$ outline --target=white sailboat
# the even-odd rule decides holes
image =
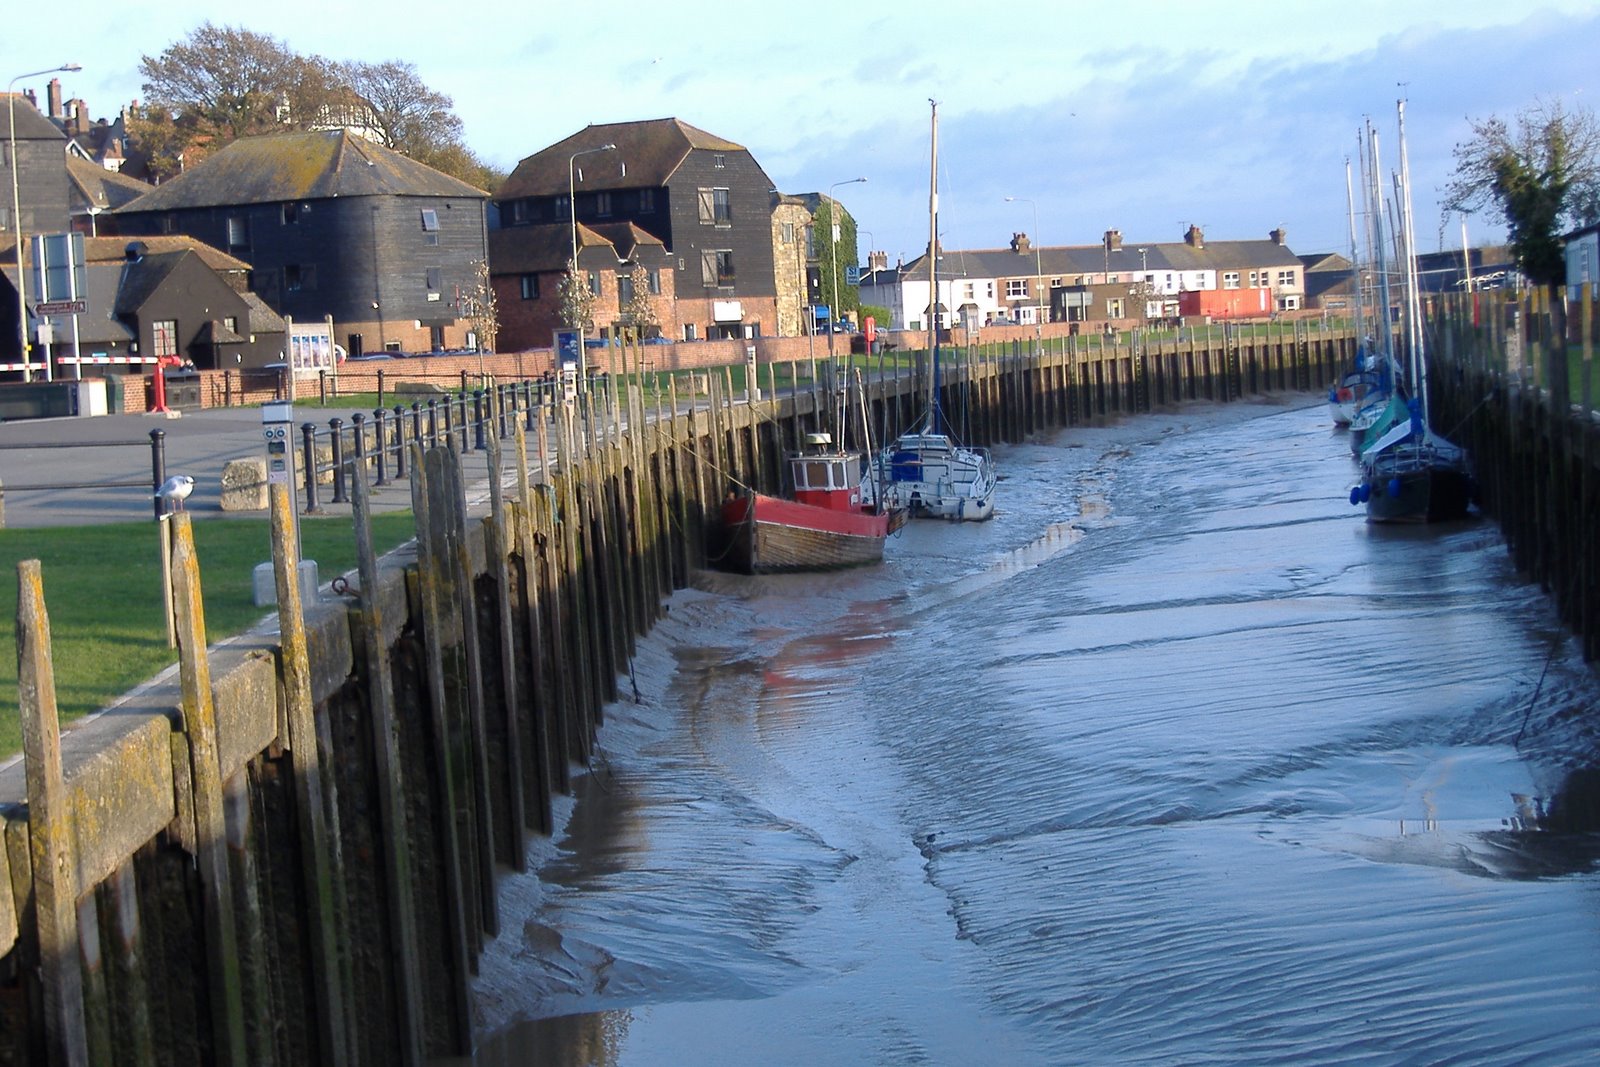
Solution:
[[[1351,503],[1365,503],[1369,523],[1446,521],[1465,517],[1475,494],[1466,451],[1433,431],[1429,422],[1426,363],[1410,191],[1410,176],[1404,129],[1404,100],[1397,103],[1400,172],[1396,179],[1396,202],[1399,213],[1398,253],[1405,271],[1404,303],[1408,345],[1404,391],[1397,389],[1361,449],[1362,481],[1351,491]],[[1376,167],[1375,134],[1373,158]]]
[[[926,415],[914,429],[902,434],[875,456],[875,474],[887,504],[906,508],[913,517],[940,518],[955,521],[981,521],[993,517],[998,476],[989,450],[961,445],[948,431],[940,412],[939,387],[937,258],[938,242],[937,142],[937,102],[929,100],[932,107],[929,268],[929,337],[931,364],[929,399]]]

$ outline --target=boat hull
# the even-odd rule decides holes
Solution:
[[[1463,465],[1452,463],[1413,463],[1385,464],[1379,461],[1369,473],[1370,484],[1366,502],[1368,523],[1429,523],[1457,520],[1467,517],[1474,494],[1473,479]]]
[[[886,501],[895,506],[905,508],[911,516],[943,519],[951,521],[984,521],[994,516],[997,475],[988,451],[955,445],[944,434],[907,434],[878,456],[878,473]]]
[[[893,513],[848,512],[829,509],[753,492],[724,502],[721,518],[727,538],[725,565],[740,572],[758,574],[838,569],[881,562],[887,537],[896,527]]]

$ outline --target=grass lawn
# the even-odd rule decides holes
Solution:
[[[176,650],[168,647],[161,602],[160,548],[154,521],[85,527],[0,530],[0,556],[8,575],[0,584],[0,608],[12,622],[0,636],[0,691],[16,709],[16,564],[24,559],[40,559],[50,628],[58,707],[63,723],[97,710],[176,661]],[[195,521],[192,526],[199,558],[208,641],[213,642],[248,629],[271,610],[253,604],[253,568],[271,559],[269,520]],[[350,518],[301,518],[304,557],[317,560],[322,580],[354,568],[356,558]],[[414,537],[414,521],[409,511],[373,516],[374,540],[380,554]],[[19,716],[14,712],[0,717],[0,756],[21,750]]]

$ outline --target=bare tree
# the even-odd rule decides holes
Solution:
[[[1493,205],[1507,223],[1509,244],[1523,273],[1536,284],[1555,285],[1565,281],[1564,230],[1593,223],[1600,217],[1600,130],[1593,111],[1582,107],[1569,112],[1557,101],[1540,100],[1517,115],[1515,128],[1498,117],[1472,122],[1473,138],[1455,146],[1456,171],[1445,191],[1444,212],[1472,212]]]
[[[631,293],[626,305],[621,309],[621,318],[624,323],[638,328],[643,336],[651,328],[660,326],[649,287],[650,279],[648,270],[640,263],[635,263],[630,273]]]
[[[340,69],[346,82],[367,106],[374,126],[380,132],[383,145],[417,158],[422,154],[459,141],[463,127],[461,120],[452,112],[452,98],[428,88],[417,75],[415,65],[408,62],[389,61],[376,64],[346,63]]]
[[[560,310],[559,317],[564,326],[571,329],[580,329],[586,332],[593,328],[594,295],[590,289],[586,273],[579,270],[575,261],[569,259],[566,272],[559,283]]]
[[[479,351],[495,351],[498,332],[498,308],[488,264],[485,260],[478,260],[473,265],[472,285],[462,292],[460,313],[467,319],[476,335]]]

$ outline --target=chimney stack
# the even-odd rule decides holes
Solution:
[[[59,120],[63,118],[63,101],[61,83],[59,78],[53,78],[48,82],[47,94],[48,116],[53,119]]]
[[[1119,230],[1111,229],[1106,231],[1103,238],[1105,247],[1108,252],[1120,252],[1122,249],[1122,236]]]
[[[1269,232],[1269,237],[1275,245],[1282,246],[1285,244],[1286,236],[1286,232],[1284,228],[1280,227]]]
[[[1010,244],[1011,249],[1020,254],[1028,254],[1031,250],[1031,241],[1026,233],[1018,232],[1013,234]]]
[[[1204,249],[1204,236],[1203,232],[1197,225],[1191,224],[1185,234],[1185,242],[1196,249]]]

